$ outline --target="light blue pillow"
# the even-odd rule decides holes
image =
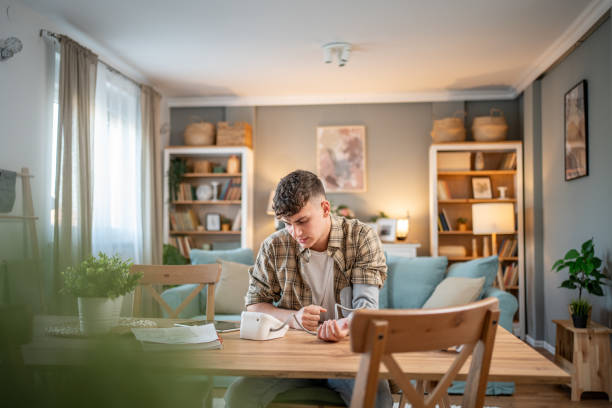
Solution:
[[[245,264],[248,265],[254,265],[254,260],[253,251],[249,248],[237,248],[239,249],[223,250],[208,250],[192,249],[190,252],[190,257],[192,265],[203,264],[212,264],[216,263],[217,259]]]
[[[458,263],[455,263],[449,267],[447,277],[457,277],[476,278],[485,277],[485,282],[479,298],[481,298],[485,291],[492,286],[496,278],[498,267],[498,258],[496,254],[485,258],[481,258],[470,261]]]
[[[387,259],[388,270],[389,276],[388,280],[389,290],[389,303],[388,307],[396,309],[408,309],[421,308],[422,306],[431,295],[438,284],[443,280],[448,262],[447,257],[421,257],[411,258],[389,255],[388,254]]]

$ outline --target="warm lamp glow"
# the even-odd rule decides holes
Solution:
[[[409,229],[409,219],[407,218],[397,219],[396,230],[396,235],[397,239],[402,240],[406,239]]]
[[[472,205],[473,234],[504,234],[515,232],[514,212],[514,205],[511,203],[483,203]]]

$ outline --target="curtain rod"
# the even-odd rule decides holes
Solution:
[[[144,85],[139,82],[126,75],[101,59],[97,58],[99,62],[106,66],[106,68],[132,82],[140,87]],[[53,38],[59,42],[61,42],[62,36],[58,34],[51,31],[44,29],[40,29],[40,37],[44,36]]]

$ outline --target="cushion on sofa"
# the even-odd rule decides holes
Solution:
[[[476,278],[485,277],[485,282],[480,294],[479,299],[483,297],[485,291],[492,286],[496,278],[498,266],[498,259],[497,255],[477,259],[465,262],[455,263],[449,267],[447,277],[455,277]]]
[[[441,282],[435,289],[433,293],[423,306],[424,309],[431,308],[440,308],[464,305],[474,301],[480,296],[485,281],[485,277],[477,278],[448,277]]]
[[[215,314],[240,314],[245,308],[245,301],[244,297],[247,292],[249,284],[249,278],[248,271],[250,266],[245,264],[218,259],[217,262],[221,264],[222,268],[220,279],[215,288]]]
[[[388,271],[389,299],[387,307],[398,309],[405,309],[420,308],[431,295],[436,287],[443,280],[448,262],[446,257],[424,257],[410,258],[398,256],[388,255],[387,259]]]
[[[235,262],[248,265],[253,265],[254,261],[253,251],[249,248],[237,248],[239,249],[223,250],[208,250],[192,249],[190,252],[191,263],[195,265],[198,264],[212,264],[216,263],[217,259],[221,259],[227,261]]]

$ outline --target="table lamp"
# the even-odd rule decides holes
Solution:
[[[397,220],[396,229],[396,238],[399,240],[405,240],[408,234],[409,230],[409,218],[405,217],[407,218],[401,218]]]

